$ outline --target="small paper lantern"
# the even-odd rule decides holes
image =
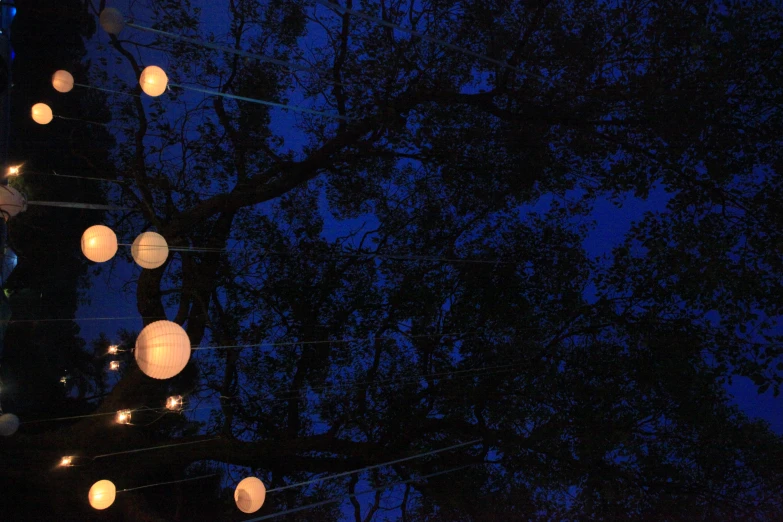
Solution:
[[[67,71],[63,70],[58,70],[53,74],[52,79],[52,84],[55,90],[62,93],[66,93],[72,90],[74,86],[74,79],[72,75]]]
[[[255,477],[248,477],[239,482],[236,488],[234,496],[237,507],[244,513],[253,513],[259,510],[262,506],[265,500],[266,490],[262,481]]]
[[[101,510],[108,508],[112,505],[116,497],[116,487],[110,480],[100,480],[92,485],[89,491],[88,497],[90,504],[94,509]]]
[[[32,118],[35,122],[43,125],[47,124],[51,122],[53,118],[53,113],[51,109],[47,104],[43,103],[38,103],[32,106],[31,113]]]
[[[157,321],[148,325],[142,330],[137,338],[135,349],[135,358],[140,369],[147,375],[155,379],[167,379],[173,377],[181,372],[189,360],[191,349],[190,341],[186,332],[180,325],[169,321]]]
[[[147,269],[154,269],[163,265],[167,259],[169,250],[165,238],[156,232],[144,232],[135,239],[131,247],[131,253],[134,260],[141,267]]]
[[[123,13],[115,8],[105,8],[100,14],[99,20],[102,28],[108,33],[117,36],[124,29],[125,23]]]
[[[143,91],[150,96],[155,97],[159,96],[165,92],[168,82],[167,74],[159,66],[148,66],[142,71],[139,82]]]
[[[8,413],[0,415],[0,435],[5,436],[11,436],[15,434],[19,427],[20,423],[19,418],[13,414]]]
[[[118,245],[116,234],[109,228],[103,225],[95,225],[88,228],[83,234],[81,240],[81,249],[84,254],[89,260],[100,263],[105,262],[113,258],[117,251]]]

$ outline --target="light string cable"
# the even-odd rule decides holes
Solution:
[[[370,259],[375,258],[402,261],[427,261],[460,264],[458,263],[471,264],[506,265],[515,265],[521,262],[505,259],[456,258],[424,255],[416,255],[376,252],[369,251],[361,252],[341,251],[337,252],[333,251],[329,253],[332,257],[345,258],[366,258]],[[186,247],[155,245],[144,245],[144,249],[153,249],[158,248],[172,251],[226,253],[230,251],[225,248],[199,247]],[[267,251],[263,254],[271,256],[294,256],[294,253],[284,252]],[[125,243],[118,243],[119,246],[132,246],[131,244]]]
[[[132,454],[158,450],[197,444],[202,444],[208,442],[212,442],[216,440],[219,440],[223,437],[215,437],[194,441],[190,441],[182,443],[168,444],[150,447],[127,450],[105,454],[89,457],[93,461],[103,458],[111,457],[121,455]]]
[[[64,322],[105,321],[128,320],[133,319],[148,320],[165,320],[166,316],[119,316],[115,317],[110,317],[62,318],[20,319],[0,320],[0,324],[29,323],[36,323],[41,322],[45,323],[56,322]]]
[[[242,522],[256,522],[270,519],[302,511],[329,504],[343,501],[346,498],[354,498],[362,495],[381,491],[402,485],[418,482],[430,478],[455,472],[464,469],[487,463],[473,463],[413,478],[393,483],[347,495],[343,495],[322,501],[263,516],[245,520]]]
[[[328,389],[340,389],[347,390],[380,384],[385,385],[408,384],[417,383],[424,379],[439,379],[451,376],[457,378],[493,375],[511,371],[527,361],[520,360],[509,364],[477,367],[451,371],[406,376],[401,378],[372,381],[356,381],[311,388],[297,392],[302,395],[309,391],[322,391]],[[51,418],[36,419],[19,423],[21,424],[33,424],[99,417],[116,416],[117,411]],[[141,412],[166,413],[183,413],[208,409],[218,409],[217,405],[211,405],[175,411],[169,410],[165,407],[153,408],[145,406],[130,409],[131,413]],[[293,397],[287,397],[281,398],[273,397],[254,401],[251,404],[258,404],[290,401]]]
[[[281,66],[288,69],[300,71],[328,77],[328,72],[295,63],[277,59],[272,57],[257,53],[253,53],[242,50],[205,41],[187,37],[174,33],[148,27],[134,23],[131,19],[125,22],[126,26],[139,30],[175,39],[195,45],[244,57]],[[328,79],[324,80],[334,84],[343,85],[344,84]]]
[[[310,480],[287,485],[267,490],[267,493],[273,493],[330,480],[347,476],[357,473],[362,473],[374,469],[390,466],[404,462],[418,459],[467,446],[475,445],[483,441],[481,439],[476,439],[471,441],[465,442],[434,450],[390,461],[372,465],[357,469],[317,478]]]
[[[59,174],[54,170],[47,172],[32,170],[25,170],[12,176],[17,177],[23,175],[48,176],[63,178],[78,179],[94,181],[99,181],[122,184],[130,183],[130,180],[122,180],[102,178],[94,177]]]
[[[324,112],[297,106],[246,97],[218,91],[215,91],[199,87],[191,86],[169,82],[167,87],[170,91],[172,87],[213,96],[218,96],[231,99],[253,103],[299,112],[322,116],[347,121],[351,120],[348,117],[337,114]]]
[[[141,96],[138,94],[110,89],[101,87],[74,82],[73,85],[78,87],[110,93],[128,96],[139,97]]]
[[[481,60],[522,74],[531,76],[551,84],[551,80],[532,72],[520,68],[503,61],[495,59],[431,36],[421,32],[401,26],[379,18],[351,9],[330,2],[326,0],[315,0],[316,3],[343,14],[346,14],[367,20],[389,28],[404,32],[416,37]]]
[[[145,485],[131,488],[127,488],[119,490],[116,490],[116,493],[129,492],[147,488],[160,486],[180,483],[204,479],[217,476],[216,473],[211,474],[177,480],[163,482]]]

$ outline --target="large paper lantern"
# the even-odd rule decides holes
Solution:
[[[18,417],[13,414],[8,413],[0,415],[0,435],[5,436],[10,436],[16,433],[20,424]]]
[[[105,262],[113,258],[117,251],[118,245],[116,234],[108,227],[101,225],[95,225],[88,228],[83,234],[81,240],[81,249],[84,254],[89,260],[100,263]]]
[[[108,33],[117,36],[124,29],[125,23],[123,14],[117,8],[105,8],[100,14],[99,19],[101,27]]]
[[[89,491],[88,498],[91,506],[98,510],[106,509],[112,505],[116,497],[116,487],[110,480],[100,480],[92,485]]]
[[[244,513],[253,513],[259,510],[262,506],[265,500],[266,490],[262,481],[255,477],[248,477],[239,482],[236,488],[234,496],[237,507]]]
[[[155,232],[144,232],[135,239],[131,247],[131,254],[135,262],[144,269],[154,269],[163,265],[168,257],[168,246],[164,237]]]
[[[148,325],[142,330],[137,338],[135,350],[135,358],[140,369],[148,376],[157,379],[167,379],[173,377],[181,372],[189,360],[191,349],[190,341],[187,334],[183,328],[177,324],[169,321],[157,321]]]
[[[38,103],[32,106],[31,113],[32,118],[35,122],[43,125],[47,124],[51,122],[53,118],[53,113],[51,109],[47,104],[43,103]]]
[[[67,71],[63,70],[58,70],[53,74],[52,79],[52,84],[55,90],[62,93],[66,93],[72,90],[74,86],[74,79],[72,75]]]
[[[159,96],[165,92],[168,82],[167,74],[159,66],[148,66],[142,71],[139,82],[143,91],[150,96],[155,97]]]
[[[17,215],[19,213],[26,210],[27,201],[21,193],[12,187],[5,185],[0,185],[0,213],[6,220]]]

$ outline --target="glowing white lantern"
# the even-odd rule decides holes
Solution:
[[[101,27],[108,33],[117,36],[124,29],[125,23],[123,14],[117,8],[105,8],[100,14],[99,19]]]
[[[116,487],[110,480],[101,480],[97,482],[90,488],[88,496],[90,504],[94,509],[101,510],[106,509],[112,505],[116,497]]]
[[[165,238],[156,232],[144,232],[137,237],[134,241],[131,248],[131,253],[134,260],[141,267],[147,269],[154,269],[163,265],[167,259],[169,250]]]
[[[81,249],[85,256],[90,260],[98,263],[107,261],[114,257],[117,251],[118,246],[116,234],[108,227],[101,225],[95,225],[88,228],[83,234],[81,241]]]
[[[234,496],[237,507],[244,513],[253,513],[259,510],[262,506],[265,500],[266,490],[262,481],[255,477],[248,477],[239,482],[236,488]]]
[[[0,415],[0,435],[5,436],[10,436],[16,433],[19,427],[20,422],[17,416],[13,414],[8,413]]]
[[[167,74],[159,66],[148,66],[141,73],[139,82],[143,91],[150,96],[155,97],[159,96],[165,92],[168,82]]]
[[[135,358],[140,369],[148,376],[157,379],[168,379],[180,373],[186,365],[190,357],[191,345],[187,334],[183,328],[177,324],[169,321],[157,321],[148,325],[142,330],[137,338],[135,350]]]
[[[51,109],[47,104],[43,103],[38,103],[32,106],[31,113],[32,118],[35,122],[43,125],[47,124],[51,122],[53,118],[53,113]]]
[[[67,71],[63,70],[58,70],[53,74],[52,79],[52,84],[55,90],[62,93],[66,93],[72,90],[74,86],[74,79],[72,75]]]
[[[6,220],[25,210],[27,202],[24,196],[18,191],[12,187],[5,185],[0,185],[0,212]]]

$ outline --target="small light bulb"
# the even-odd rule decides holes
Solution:
[[[71,456],[65,456],[61,458],[59,465],[59,466],[63,467],[67,467],[72,465],[72,461],[73,457]]]
[[[110,345],[108,348],[108,354],[112,354],[111,355],[119,353],[118,352],[118,345]]]
[[[182,408],[183,399],[182,396],[172,396],[167,399],[166,408],[170,410],[174,411],[178,410]]]
[[[119,410],[116,415],[116,422],[119,424],[130,424],[131,416],[131,410],[128,409],[124,410]]]
[[[118,371],[120,367],[120,362],[118,361],[111,361],[109,367],[110,370],[113,371]]]
[[[68,380],[66,376],[62,376],[64,377],[61,377],[59,382],[64,385],[67,384],[67,380]]]
[[[9,166],[8,169],[7,175],[10,176],[15,176],[20,174],[20,171],[21,165],[16,165],[18,166]]]

